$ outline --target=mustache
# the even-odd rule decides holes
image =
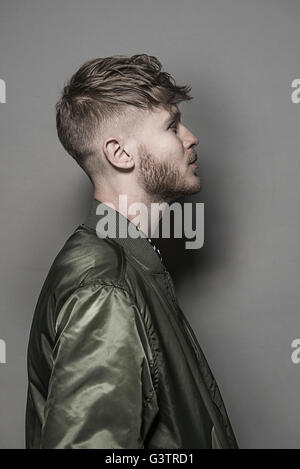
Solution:
[[[191,153],[188,159],[188,162],[189,164],[197,160],[197,156],[198,158],[197,152],[192,152],[194,153]]]

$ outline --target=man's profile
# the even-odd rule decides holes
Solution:
[[[118,55],[90,60],[82,65],[65,86],[56,107],[56,119],[58,136],[64,148],[83,169],[93,184],[94,194],[90,209],[83,223],[74,230],[57,255],[49,271],[38,299],[31,328],[27,352],[28,380],[26,419],[26,448],[108,448],[159,448],[163,449],[190,448],[238,448],[237,443],[218,386],[192,329],[178,304],[172,280],[159,251],[144,226],[158,225],[160,215],[151,214],[151,203],[169,204],[181,196],[200,192],[200,180],[194,163],[197,158],[195,147],[199,142],[196,136],[182,123],[178,103],[191,99],[188,86],[178,86],[170,75],[162,70],[158,58],[145,54],[129,56]],[[149,209],[141,224],[126,209],[136,202]],[[104,236],[105,224],[100,222],[105,213],[107,223],[117,234],[121,226],[126,229],[126,236]]]

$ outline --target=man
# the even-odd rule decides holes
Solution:
[[[188,448],[237,448],[237,443],[217,385],[195,336],[177,301],[172,280],[150,235],[147,228],[157,226],[161,214],[151,213],[152,203],[168,204],[182,195],[197,193],[200,189],[200,181],[195,168],[197,138],[181,121],[177,103],[191,99],[188,86],[178,86],[170,75],[161,71],[161,65],[156,57],[141,54],[130,57],[116,56],[90,60],[76,72],[65,87],[56,108],[58,136],[63,146],[89,176],[94,188],[94,198],[85,221],[75,229],[56,257],[46,279],[38,300],[31,329],[28,348],[28,391],[26,417],[26,448],[158,448],[165,449]],[[147,208],[139,220],[133,217],[131,208],[135,202]],[[125,227],[126,235],[121,237],[120,232]]]

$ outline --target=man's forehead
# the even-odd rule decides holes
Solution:
[[[170,105],[172,106],[167,106],[169,107],[165,109],[163,115],[164,122],[168,122],[172,120],[173,119],[179,120],[181,117],[181,113],[177,106],[175,105]]]
[[[172,121],[173,119],[180,120],[181,116],[181,112],[176,104],[173,104],[169,105],[161,105],[155,108],[151,111],[149,111],[149,117],[154,118],[156,121],[157,119],[164,124],[168,124],[167,123]]]
[[[174,116],[180,112],[177,105],[173,104],[171,105],[167,105],[169,106],[164,107],[165,112],[165,116]]]

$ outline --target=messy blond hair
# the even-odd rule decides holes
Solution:
[[[64,148],[77,162],[92,180],[94,175],[98,172],[101,165],[99,155],[101,151],[95,141],[99,142],[99,136],[107,126],[123,121],[133,123],[135,118],[135,110],[150,110],[161,105],[167,106],[192,99],[189,94],[192,86],[178,86],[172,76],[165,71],[161,71],[162,65],[156,57],[145,54],[138,54],[130,57],[118,55],[86,61],[71,78],[64,87],[60,98],[56,105],[56,122],[58,137]]]

